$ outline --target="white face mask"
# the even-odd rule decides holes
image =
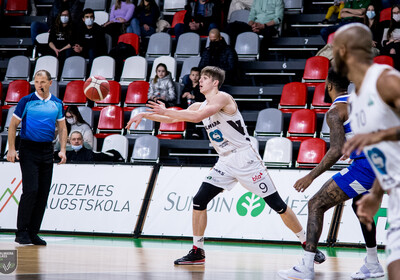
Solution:
[[[82,150],[82,145],[78,145],[78,146],[71,145],[71,148],[76,152],[80,150],[81,148]]]
[[[64,24],[68,23],[69,19],[69,17],[67,16],[61,16],[60,19],[63,24]]]
[[[93,25],[94,21],[94,19],[92,18],[85,18],[85,20],[84,21],[87,26],[89,26]]]
[[[393,19],[397,22],[399,22],[400,20],[400,14],[393,14]]]
[[[76,121],[75,117],[71,117],[73,118],[66,118],[66,120],[70,125],[71,123],[71,125],[76,123]]]
[[[375,11],[367,11],[366,14],[369,19],[373,19],[375,16]]]

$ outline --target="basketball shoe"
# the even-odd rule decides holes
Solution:
[[[320,264],[324,262],[326,259],[325,255],[318,249],[317,248],[316,253],[314,259],[314,263],[316,264]],[[305,251],[306,245],[305,241],[302,245],[302,246]]]
[[[364,264],[360,269],[358,272],[352,274],[351,277],[353,279],[359,279],[376,278],[384,276],[384,272],[383,268],[380,264],[379,262],[375,263],[367,263],[366,257],[364,260]]]
[[[294,280],[313,280],[314,278],[314,270],[313,268],[311,269],[307,267],[304,263],[304,259],[302,259],[302,262],[288,270],[282,270],[278,271],[278,275],[283,279],[290,280],[296,279]]]
[[[205,263],[205,254],[204,250],[195,246],[193,246],[193,250],[192,248],[187,255],[174,261],[174,264],[177,265],[201,265]]]

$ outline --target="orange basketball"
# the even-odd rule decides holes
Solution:
[[[93,101],[100,101],[104,99],[108,94],[110,90],[110,87],[108,82],[104,77],[100,76],[93,76],[91,77],[90,77],[85,81],[83,89],[85,94],[87,98]]]

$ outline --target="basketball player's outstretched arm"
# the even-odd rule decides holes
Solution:
[[[383,141],[400,141],[400,127],[398,126],[396,127],[392,127],[388,129],[378,131],[366,134],[360,134],[356,135],[346,142],[343,148],[343,153],[348,156],[350,155],[352,151],[356,150],[357,154],[360,154],[365,146],[371,145]],[[400,73],[395,70],[390,70],[383,73],[379,78],[377,82],[377,88],[380,95],[383,101],[389,106],[390,106],[400,119]]]
[[[164,103],[159,101],[155,102],[149,101],[148,108],[149,106],[148,112],[144,112],[137,115],[132,118],[128,123],[126,127],[128,129],[135,122],[135,129],[139,124],[143,117],[144,118],[160,122],[170,123],[182,121],[197,123],[208,117],[213,115],[221,110],[230,103],[232,99],[226,94],[222,93],[213,97],[211,101],[209,101],[207,105],[200,109],[201,103],[195,103],[191,105],[188,109],[184,110],[177,110],[167,109]]]
[[[331,167],[339,160],[342,155],[341,151],[345,141],[345,134],[343,126],[344,121],[347,119],[347,115],[346,111],[347,109],[345,104],[337,104],[335,107],[330,109],[327,113],[327,123],[330,128],[330,148],[321,161],[311,172],[302,178],[296,181],[294,188],[300,192],[304,192],[309,186],[313,181],[316,178]]]

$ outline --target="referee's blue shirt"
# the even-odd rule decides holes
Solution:
[[[54,139],[56,121],[60,121],[64,119],[64,113],[62,101],[54,96],[50,94],[48,98],[44,99],[35,92],[22,98],[19,102],[14,112],[13,116],[22,121],[20,136],[23,139],[38,142],[52,142]]]

